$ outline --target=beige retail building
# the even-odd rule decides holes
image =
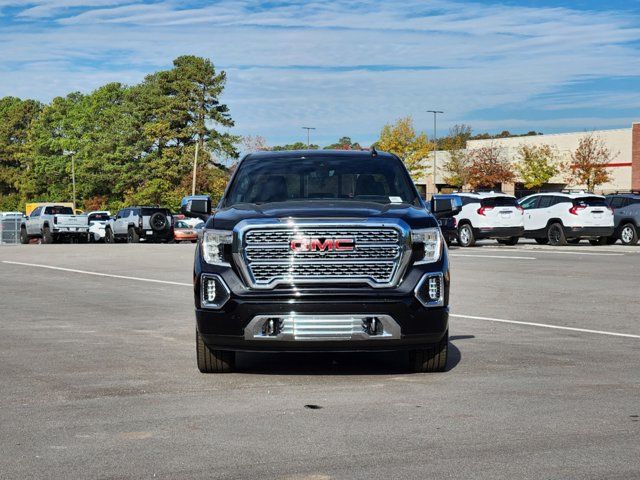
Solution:
[[[475,149],[492,145],[499,147],[510,162],[514,163],[518,161],[517,151],[520,145],[550,145],[556,149],[562,162],[569,162],[571,154],[577,147],[581,139],[586,135],[593,135],[601,139],[612,152],[613,157],[609,164],[609,170],[611,174],[611,182],[596,187],[596,193],[608,193],[618,191],[640,190],[640,123],[633,123],[629,128],[578,132],[485,140],[470,140],[467,144],[467,149]],[[435,155],[437,164],[436,173],[436,192],[450,192],[455,190],[444,181],[446,174],[443,170],[443,166],[448,156],[448,151],[437,151]],[[421,192],[428,198],[434,191],[433,178],[431,174],[434,154],[431,154],[428,163],[429,174],[415,182]],[[558,174],[539,189],[543,191],[557,191],[568,187],[564,174]],[[507,193],[515,193],[519,196],[528,193],[517,177],[514,184],[506,184],[496,187]],[[585,185],[573,185],[569,188],[583,188]]]

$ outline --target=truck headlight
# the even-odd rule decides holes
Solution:
[[[431,228],[416,230],[412,231],[412,240],[414,244],[422,244],[424,251],[423,258],[415,262],[418,264],[423,264],[437,262],[440,258],[442,247],[442,236],[439,228],[435,227],[436,228]]]
[[[228,263],[224,260],[223,251],[223,246],[232,243],[232,237],[233,235],[231,231],[213,230],[205,230],[203,234],[201,243],[202,249],[202,254],[205,262],[211,264]]]

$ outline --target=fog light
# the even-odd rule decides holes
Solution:
[[[416,297],[424,306],[431,307],[444,306],[444,276],[440,273],[436,274],[426,274],[419,282],[414,292]]]
[[[268,318],[264,323],[262,329],[262,334],[265,336],[275,336],[279,335],[282,329],[282,319],[275,317],[277,318]]]
[[[201,306],[204,308],[219,309],[227,302],[230,297],[230,291],[220,276],[211,274],[203,274],[201,278]]]
[[[429,277],[428,284],[428,292],[430,301],[435,301],[439,300],[440,296],[441,286],[440,277]]]
[[[214,279],[208,278],[205,281],[206,287],[205,291],[206,299],[208,303],[215,303],[216,297],[216,282]]]
[[[383,328],[382,324],[377,317],[365,317],[362,322],[363,326],[363,330],[369,335],[379,335],[383,333]]]

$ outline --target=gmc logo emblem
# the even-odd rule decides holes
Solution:
[[[291,240],[290,245],[291,250],[295,252],[319,252],[342,251],[353,251],[355,248],[355,240],[351,238],[336,238],[332,239],[318,238],[300,238]]]

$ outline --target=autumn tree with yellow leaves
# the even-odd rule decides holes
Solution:
[[[375,145],[377,149],[395,154],[404,162],[409,172],[413,178],[418,178],[424,174],[428,157],[433,148],[433,144],[428,140],[427,135],[423,132],[416,132],[413,123],[412,117],[408,116],[397,120],[394,124],[387,124],[383,127],[378,140]]]

